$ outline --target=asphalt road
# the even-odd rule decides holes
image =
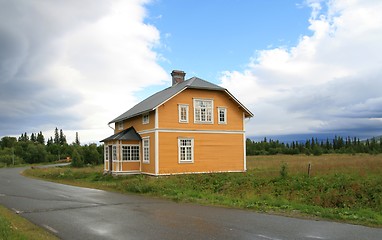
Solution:
[[[183,239],[253,239],[257,240],[306,239],[345,239],[364,240],[369,239],[382,240],[382,229],[373,228],[325,221],[306,220],[256,213],[249,211],[215,207],[209,207],[190,204],[176,203],[164,200],[133,195],[125,195],[98,190],[70,186],[27,178],[19,175],[20,169],[0,169],[0,204],[6,206],[34,223],[43,227],[62,239],[93,239]]]

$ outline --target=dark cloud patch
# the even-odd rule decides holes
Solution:
[[[24,61],[27,55],[28,43],[24,36],[20,35],[18,32],[0,25],[0,82],[6,82],[12,79]]]
[[[79,127],[78,122],[79,124],[80,119],[76,118],[76,115],[71,115],[48,113],[41,112],[43,113],[36,112],[35,114],[25,115],[20,114],[15,116],[0,116],[0,136],[14,135],[18,135],[24,132],[32,133],[46,130],[52,130],[57,127],[64,129],[75,129]]]
[[[382,98],[380,89],[382,89],[382,83],[379,79],[382,74],[379,72],[365,76],[357,76],[340,79],[336,79],[330,82],[321,85],[297,88],[294,92],[286,95],[276,102],[281,105],[284,105],[289,112],[297,112],[302,113],[308,118],[312,118],[325,121],[331,119],[354,118],[365,119],[382,117]]]
[[[79,1],[75,0],[63,1],[25,1],[13,0],[11,1],[0,1],[0,136],[18,134],[25,131],[37,131],[40,126],[55,125],[62,127],[74,128],[80,125],[81,113],[77,113],[73,110],[83,98],[76,89],[74,85],[72,89],[60,87],[59,81],[51,74],[46,74],[53,63],[58,53],[54,43],[69,32],[74,30],[82,25],[100,18],[110,10],[110,1],[97,1],[97,5],[92,0]]]
[[[47,84],[18,79],[14,79],[5,83],[0,83],[0,136],[12,134],[27,131],[36,131],[40,126],[53,125],[58,125],[72,128],[79,124],[81,114],[75,114],[69,110],[82,100],[81,95],[77,94],[75,90],[69,91]]]
[[[382,119],[369,119],[363,118],[357,119],[353,119],[343,118],[345,119],[340,119],[328,121],[324,126],[320,126],[316,128],[310,129],[316,132],[329,132],[335,134],[343,135],[348,136],[355,136],[363,138],[370,138],[370,137],[382,135]]]

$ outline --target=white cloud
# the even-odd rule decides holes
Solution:
[[[135,104],[137,100],[134,94],[146,86],[161,84],[168,76],[157,63],[158,57],[152,49],[159,41],[159,32],[155,27],[143,23],[145,15],[145,10],[141,3],[126,1],[115,2],[110,13],[97,21],[86,25],[74,32],[61,39],[57,44],[58,49],[62,46],[61,57],[52,69],[57,80],[62,82],[62,88],[76,88],[85,100],[73,110],[82,112],[86,129],[98,129],[105,128],[107,122],[119,115]],[[68,75],[72,77],[70,81],[65,81]]]
[[[358,133],[362,131],[382,134],[382,128],[378,119],[382,118],[381,90],[382,86],[382,54],[382,14],[382,2],[358,0],[347,1],[343,0],[334,0],[330,1],[307,1],[306,3],[312,10],[309,29],[313,32],[308,36],[302,36],[296,46],[286,47],[279,47],[267,50],[259,50],[249,62],[246,70],[242,72],[234,71],[223,72],[220,83],[235,95],[242,96],[241,99],[257,116],[248,123],[248,135],[273,135],[299,133],[330,132],[339,132]]]

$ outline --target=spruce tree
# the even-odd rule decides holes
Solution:
[[[78,145],[80,145],[80,140],[79,139],[78,132],[76,132],[75,144]]]
[[[37,142],[41,144],[45,144],[45,139],[41,131],[40,131],[37,136]]]
[[[50,137],[47,142],[47,146],[49,146],[53,144],[53,139],[54,138]]]
[[[59,144],[60,143],[60,139],[58,129],[56,126],[55,130],[54,139],[53,143],[55,144]]]
[[[66,136],[63,134],[63,130],[61,129],[60,128],[59,143],[61,145],[63,145],[67,144]]]
[[[30,140],[33,142],[36,142],[36,137],[34,133],[32,133],[31,136]]]

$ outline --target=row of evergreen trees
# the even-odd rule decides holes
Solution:
[[[3,137],[0,141],[0,167],[5,165],[29,163],[51,162],[68,158],[72,159],[72,165],[80,167],[87,164],[96,165],[101,163],[103,158],[103,146],[98,146],[95,144],[91,144],[81,145],[79,139],[78,133],[76,133],[76,138],[74,142],[70,144],[67,143],[66,137],[62,129],[55,128],[54,137],[50,137],[45,143],[45,138],[41,131],[38,133],[33,133],[30,135],[23,133],[19,138],[13,137]]]
[[[248,138],[246,142],[247,146],[247,155],[264,155],[287,154],[297,154],[318,155],[330,153],[347,153],[351,154],[360,153],[364,153],[375,154],[382,153],[382,137],[378,138],[367,139],[366,141],[360,141],[360,139],[355,137],[353,138],[349,137],[345,138],[336,135],[335,138],[331,140],[328,139],[324,140],[319,140],[316,138],[312,138],[302,142],[294,141],[290,143],[284,143],[277,140],[267,140],[265,137],[263,141],[255,142]]]

